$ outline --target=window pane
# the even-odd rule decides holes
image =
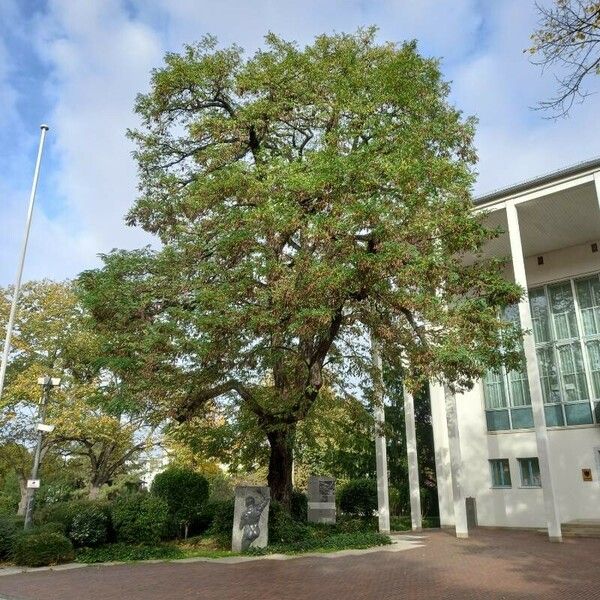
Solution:
[[[577,292],[577,296],[581,312],[584,334],[591,335],[600,333],[600,278],[597,276],[580,280],[575,282]]]
[[[563,384],[566,402],[577,402],[589,398],[585,373],[580,344],[576,343],[562,345],[557,347],[560,365],[560,372]]]
[[[521,484],[525,487],[541,487],[541,481],[539,469],[539,463],[537,458],[526,458],[522,459],[518,459],[521,473]]]
[[[593,389],[595,398],[600,398],[600,339],[587,341],[586,345],[590,367]]]
[[[548,308],[546,296],[543,287],[529,291],[529,296],[530,306],[532,317],[534,338],[536,343],[540,343],[547,342],[551,340],[549,324]]]
[[[562,407],[559,403],[559,405],[546,405],[544,408],[546,424],[548,427],[555,426],[564,426],[564,419],[563,414]]]
[[[509,463],[508,459],[493,459],[489,461],[490,465],[492,480],[492,486],[497,487],[511,487],[511,481]]]
[[[511,403],[512,406],[527,406],[531,404],[528,381],[526,373],[518,371],[509,371],[508,376],[510,389]]]
[[[508,410],[487,410],[486,415],[487,427],[488,431],[509,430],[510,426]]]
[[[497,371],[488,371],[484,377],[484,389],[485,407],[489,409],[496,408],[503,408],[507,406],[505,389],[504,388],[504,379],[501,372]]]
[[[552,347],[537,348],[537,352],[539,367],[541,384],[545,403],[553,403],[560,402],[561,398],[554,352]]]
[[[555,336],[556,340],[567,339],[578,337],[578,332],[571,287],[570,283],[567,282],[547,287],[550,298],[550,305],[554,326]]]
[[[587,402],[582,403],[572,404],[565,404],[565,412],[568,426],[569,425],[591,424],[593,422],[590,404]]]
[[[512,425],[513,429],[517,429],[530,428],[534,427],[532,412],[532,409],[527,407],[528,408],[522,408],[512,409],[511,412]]]

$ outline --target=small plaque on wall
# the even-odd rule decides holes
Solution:
[[[592,470],[589,468],[583,468],[582,471],[582,475],[583,481],[592,481]]]

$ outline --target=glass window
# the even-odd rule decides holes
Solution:
[[[561,397],[556,364],[554,352],[554,348],[550,346],[544,346],[537,349],[538,362],[544,402],[548,404],[557,403],[561,401]]]
[[[596,276],[588,278],[577,280],[575,284],[577,292],[577,297],[581,313],[584,335],[591,335],[600,334],[600,278]]]
[[[590,366],[590,372],[594,394],[594,398],[600,398],[600,339],[594,339],[596,340],[591,340],[586,343],[586,347]]]
[[[543,287],[529,291],[530,308],[532,317],[534,338],[536,343],[540,343],[549,342],[551,339],[547,298]]]
[[[492,409],[503,408],[507,406],[503,375],[500,371],[488,371],[484,378],[484,391],[485,405],[487,409]]]
[[[524,487],[541,487],[541,481],[538,458],[536,457],[532,457],[530,458],[522,458],[518,459],[520,467],[521,479],[521,485]]]
[[[573,296],[570,281],[549,286],[548,287],[552,319],[554,326],[555,340],[559,340],[570,339],[578,337],[578,333]]]
[[[511,480],[509,463],[508,459],[493,459],[489,460],[491,473],[492,485],[494,487],[511,487]]]
[[[557,346],[560,365],[560,371],[564,392],[564,400],[568,402],[577,402],[583,400],[589,400],[587,388],[587,384],[581,351],[581,347],[579,342]]]

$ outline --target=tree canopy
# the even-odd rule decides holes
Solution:
[[[489,367],[518,358],[518,330],[498,318],[499,309],[520,299],[521,289],[502,278],[501,261],[484,258],[480,250],[493,235],[472,212],[471,189],[474,178],[474,119],[466,119],[448,101],[449,87],[442,77],[437,60],[421,57],[415,43],[378,45],[374,29],[349,34],[321,35],[304,48],[269,33],[263,48],[247,59],[237,45],[221,49],[212,37],[165,56],[165,65],[153,71],[150,92],[139,96],[135,108],[142,121],[139,129],[130,132],[139,166],[140,193],[126,220],[160,236],[160,250],[116,251],[104,257],[104,268],[86,272],[79,278],[83,300],[101,332],[111,332],[113,359],[126,362],[149,402],[161,413],[183,422],[206,410],[212,400],[232,393],[253,413],[270,446],[268,481],[274,498],[289,506],[293,447],[297,424],[306,417],[325,384],[343,395],[354,382],[368,378],[368,334],[377,335],[387,363],[411,365],[402,375],[411,389],[432,378],[467,387]]]

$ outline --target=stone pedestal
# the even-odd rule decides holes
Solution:
[[[335,488],[335,479],[330,477],[310,476],[308,486],[308,521],[312,523],[317,523],[336,524]]]
[[[243,552],[250,548],[262,548],[267,546],[268,540],[268,520],[270,497],[270,489],[266,486],[238,486],[235,490],[235,500],[232,539],[232,552]]]

